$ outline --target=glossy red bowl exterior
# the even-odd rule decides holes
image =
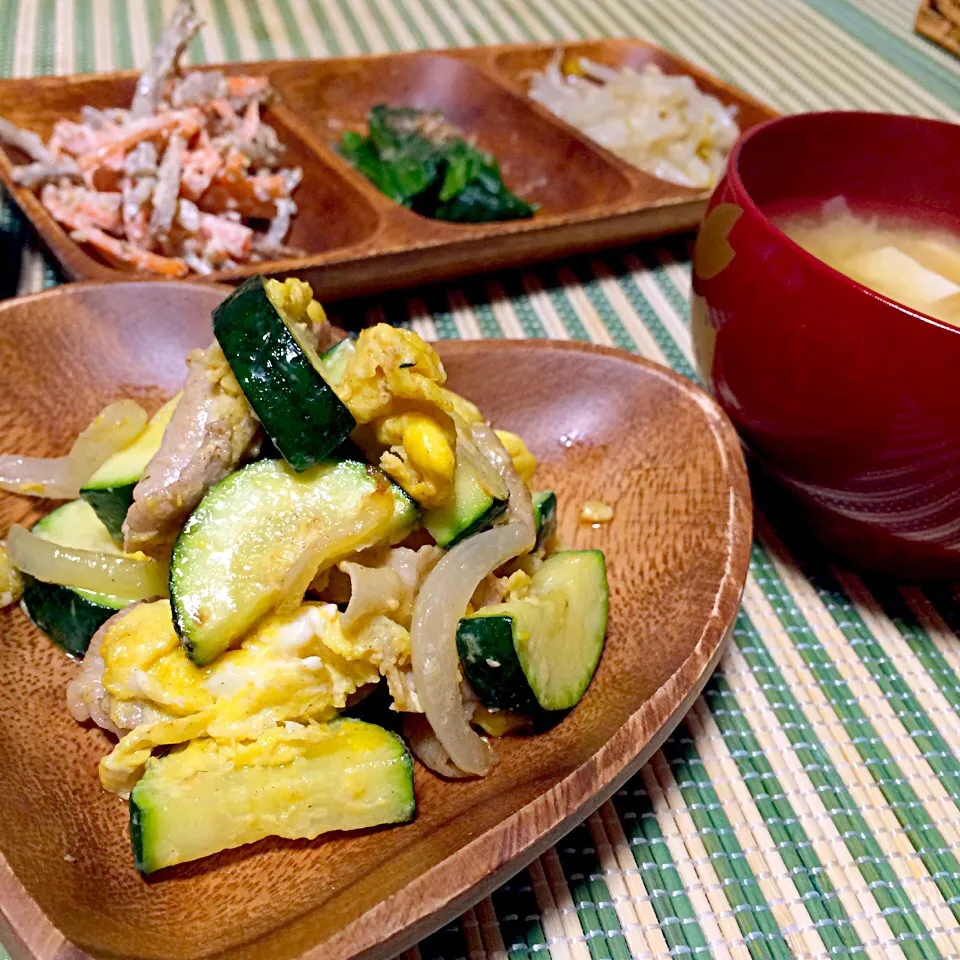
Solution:
[[[771,223],[770,212],[806,208],[841,194],[855,207],[894,212],[960,231],[960,126],[918,118],[866,113],[821,113],[781,118],[750,130],[732,152],[728,172],[711,199],[694,249],[692,322],[694,346],[701,375],[737,427],[755,464],[790,494],[795,514],[819,540],[854,563],[909,577],[960,574],[960,330],[902,306],[850,280],[805,252]]]

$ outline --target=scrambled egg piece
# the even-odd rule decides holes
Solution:
[[[13,604],[19,600],[23,591],[22,580],[19,572],[13,565],[6,551],[4,543],[0,542],[0,608]]]
[[[311,723],[305,724],[289,723],[284,726],[272,729],[251,743],[227,743],[205,738],[198,739],[180,749],[173,751],[163,758],[162,775],[165,779],[183,781],[195,775],[210,772],[226,773],[239,768],[286,766],[301,757],[307,757],[322,750],[334,740],[346,738],[350,747],[358,752],[367,750],[381,742],[378,734],[359,724],[346,729]],[[155,767],[157,761],[153,760],[150,767]]]
[[[476,405],[444,387],[446,374],[435,350],[412,331],[380,324],[361,332],[336,392],[359,424],[353,438],[369,458],[378,461],[382,469],[424,508],[439,507],[449,502],[453,496],[456,467],[457,423],[464,429],[484,419]],[[523,478],[529,485],[536,463],[519,436],[505,432],[497,432]]]
[[[482,729],[489,736],[502,737],[519,730],[530,728],[533,723],[529,717],[513,711],[490,709],[479,703],[475,709],[471,722]]]
[[[377,445],[387,448],[380,454],[379,465],[412,497],[423,506],[438,506],[449,501],[453,492],[456,463],[455,448],[455,433],[452,440],[436,420],[422,413],[404,413],[379,419],[370,428]]]
[[[321,325],[326,321],[326,314],[321,304],[313,298],[312,287],[307,283],[295,278],[289,278],[283,281],[271,279],[265,281],[265,291],[272,304],[289,319],[299,323]]]
[[[467,425],[483,422],[484,418],[478,407],[467,399],[444,387],[442,392],[446,399],[450,404],[454,412]]]
[[[359,688],[378,682],[381,675],[400,674],[409,664],[409,636],[404,628],[382,617],[351,634],[343,630],[338,609],[332,604],[306,603],[290,615],[266,617],[236,650],[228,651],[207,667],[197,667],[187,657],[174,630],[168,600],[140,605],[118,621],[105,635],[100,649],[104,662],[103,684],[117,711],[132,700],[151,708],[149,715],[163,718],[136,726],[99,765],[104,788],[120,792],[129,789],[155,748],[205,736],[222,741],[252,741],[265,732],[289,721],[329,720],[347,705],[348,700]]]
[[[496,430],[495,433],[511,458],[517,474],[528,487],[531,485],[536,466],[536,460],[519,436],[508,431]]]
[[[531,576],[525,571],[523,569],[514,571],[506,580],[505,587],[506,594],[504,599],[508,602],[518,600],[526,599],[529,595],[532,584]]]
[[[456,417],[463,418],[461,411],[472,419],[480,416],[475,407],[443,388],[446,374],[434,349],[411,331],[380,324],[361,332],[338,388],[338,394],[360,426],[354,438],[368,456],[377,461],[387,474],[424,507],[442,506],[452,498],[456,463]]]
[[[448,418],[453,406],[442,387],[447,377],[436,351],[412,331],[380,324],[362,331],[338,388],[338,394],[358,423],[365,423],[406,410],[426,407]]]

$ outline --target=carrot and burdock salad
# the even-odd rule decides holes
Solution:
[[[300,168],[282,166],[284,149],[275,130],[261,119],[261,109],[274,96],[266,77],[224,74],[218,71],[181,71],[180,61],[186,47],[201,25],[191,3],[180,3],[139,80],[130,107],[102,109],[84,105],[79,122],[63,118],[55,123],[49,141],[0,117],[0,140],[26,154],[31,162],[13,168],[15,182],[36,192],[42,204],[74,239],[95,249],[108,261],[162,276],[210,273],[242,264],[300,254],[285,243],[296,208],[293,193],[302,176]]]

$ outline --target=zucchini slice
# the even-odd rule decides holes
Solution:
[[[70,653],[80,657],[84,655],[94,634],[107,619],[128,605],[129,601],[109,595],[43,582],[23,573],[23,609],[34,624],[51,639]],[[64,504],[36,523],[32,529],[36,535],[61,546],[92,550],[118,555],[122,553],[90,505],[82,499]]]
[[[535,492],[532,496],[536,530],[536,548],[540,547],[556,533],[557,525],[557,499],[555,491],[547,491]]]
[[[347,338],[334,345],[322,354],[320,358],[320,365],[321,373],[329,384],[336,385],[342,380],[348,363],[356,349],[354,339]]]
[[[548,558],[533,577],[529,598],[487,606],[460,621],[456,641],[463,669],[479,700],[487,707],[522,711],[537,707],[549,711],[570,709],[582,698],[594,674],[603,648],[608,610],[608,589],[604,555],[600,550],[561,551]]]
[[[213,311],[214,333],[243,392],[271,440],[284,459],[297,471],[304,471],[325,459],[352,431],[356,422],[322,374],[321,361],[304,328],[287,318],[271,300],[260,276],[249,279]]]
[[[439,546],[449,548],[463,540],[490,527],[496,519],[506,511],[507,501],[496,499],[486,491],[473,467],[462,459],[457,462],[454,478],[454,494],[451,503],[424,511],[423,524]]]
[[[394,499],[394,509],[381,528],[371,532],[368,545],[400,542],[418,522],[414,502],[378,469],[357,461],[325,462],[299,474],[281,460],[262,460],[244,467],[210,489],[181,532],[173,551],[170,570],[170,594],[175,626],[189,656],[199,665],[205,665],[229,647],[276,605],[278,589],[318,530],[361,512],[367,496],[388,484]],[[344,550],[344,556],[361,549],[353,542]]]
[[[143,874],[272,836],[309,839],[333,830],[352,830],[412,820],[415,810],[411,756],[399,736],[378,726],[351,718],[321,724],[276,729],[249,743],[220,743],[207,739],[195,740],[184,748],[148,761],[146,771],[130,795],[130,833],[136,868]],[[281,751],[291,759],[277,763]]]
[[[80,496],[90,504],[112,538],[121,544],[123,540],[122,527],[133,498],[133,490],[141,478],[148,464],[160,447],[164,433],[179,400],[179,394],[160,409],[152,418],[144,431],[129,445],[115,454],[88,480],[80,491]]]

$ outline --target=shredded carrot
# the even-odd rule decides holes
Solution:
[[[187,264],[180,259],[161,256],[138,248],[129,243],[111,236],[98,228],[88,225],[82,225],[76,229],[76,239],[82,242],[86,242],[117,260],[128,263],[148,272],[163,276],[179,278],[185,276],[189,271]]]
[[[259,108],[259,104],[256,100],[252,100],[248,105],[246,109],[239,129],[239,133],[242,138],[247,141],[253,141],[260,123]]]
[[[115,131],[106,131],[98,136],[101,145],[92,152],[79,158],[78,164],[83,171],[106,165],[115,164],[119,158],[120,165],[126,152],[141,142],[163,134],[169,134],[175,131],[187,137],[191,136],[199,130],[201,120],[199,111],[193,108],[179,111],[170,110],[131,123]]]
[[[90,224],[106,230],[117,230],[121,225],[120,197],[117,193],[96,193],[77,187],[68,187],[58,188],[49,183],[41,192],[41,202],[57,221],[75,227],[81,224]]]
[[[129,215],[124,215],[123,222],[127,239],[133,246],[142,248],[149,237],[149,218],[146,208],[141,206]]]
[[[252,95],[267,89],[269,82],[268,78],[263,76],[235,75],[227,77],[228,92],[230,97],[243,97]]]
[[[250,163],[249,157],[243,152],[235,147],[231,147],[228,151],[224,161],[221,175],[223,179],[243,178]]]
[[[16,146],[33,161],[14,168],[16,182],[34,191],[45,210],[80,243],[87,243],[114,264],[127,264],[163,276],[182,276],[191,271],[206,275],[222,268],[289,254],[284,242],[297,207],[293,194],[303,176],[300,168],[279,163],[284,147],[275,131],[267,128],[260,112],[271,91],[268,77],[182,70],[180,62],[184,49],[201,24],[189,10],[191,0],[181,0],[153,58],[139,80],[130,108],[84,105],[78,117],[49,118],[53,127],[47,139],[0,118],[0,141]]]
[[[276,216],[276,206],[269,192],[257,190],[257,177],[249,177],[245,179],[227,179],[218,175],[196,203],[204,211],[217,214],[235,212],[244,217],[263,219],[271,219]]]
[[[85,126],[68,120],[58,120],[54,126],[53,131],[48,147],[55,156],[60,156],[64,151],[76,158],[97,147],[97,137],[96,132]]]
[[[201,236],[210,242],[210,246],[216,249],[225,251],[231,258],[238,260],[246,259],[250,255],[253,238],[253,231],[242,224],[204,212],[200,217],[199,223]]]
[[[210,185],[214,177],[223,165],[221,157],[216,148],[211,145],[208,139],[203,143],[198,148],[185,154],[181,182],[181,192],[189,199],[195,201],[204,193]],[[203,134],[205,140],[207,135]]]
[[[233,126],[236,121],[236,115],[234,110],[230,103],[227,99],[220,98],[212,100],[205,106],[209,111],[218,116],[220,120],[229,126]]]

